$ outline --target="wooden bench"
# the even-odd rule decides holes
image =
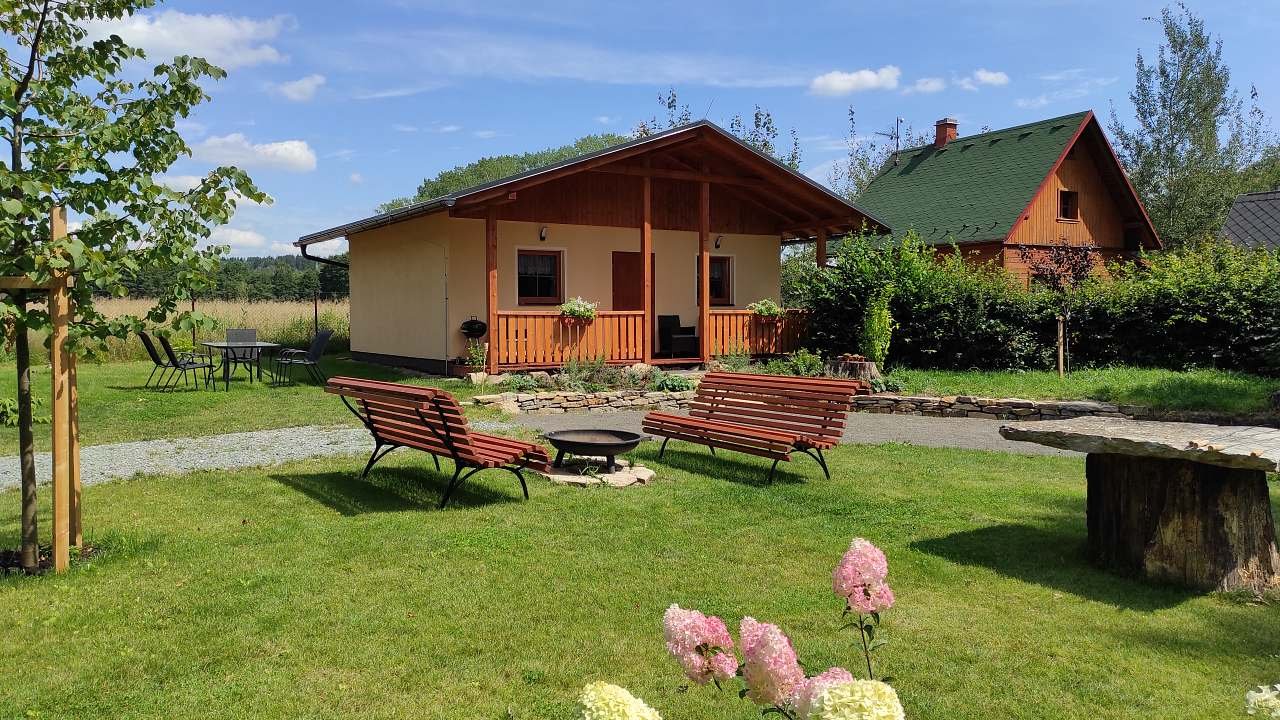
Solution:
[[[822,452],[835,446],[840,441],[855,395],[870,393],[869,385],[862,381],[841,379],[789,377],[740,373],[715,372],[704,375],[691,402],[689,416],[654,411],[646,415],[642,424],[645,431],[664,438],[659,457],[664,453],[668,440],[675,439],[705,445],[714,453],[717,447],[770,458],[774,461],[768,476],[771,482],[779,461],[789,461],[792,452],[799,451],[815,459],[828,479],[830,474]]]
[[[441,457],[453,459],[455,466],[454,473],[440,503],[441,508],[445,507],[455,489],[477,472],[489,469],[506,469],[519,479],[525,499],[529,499],[523,469],[547,472],[549,459],[547,450],[536,444],[471,431],[462,409],[450,394],[436,389],[345,377],[335,377],[328,380],[324,391],[339,396],[350,411],[358,417],[374,438],[375,447],[360,477],[364,479],[374,464],[398,447],[410,447],[430,454],[438,471]]]

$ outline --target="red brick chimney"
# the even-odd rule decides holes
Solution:
[[[934,146],[937,148],[942,148],[949,142],[956,139],[958,135],[958,121],[954,118],[946,117],[935,122],[935,135]]]

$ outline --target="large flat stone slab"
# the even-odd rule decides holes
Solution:
[[[1087,453],[1108,453],[1144,457],[1185,460],[1226,467],[1274,472],[1280,469],[1280,429],[1254,426],[1225,426],[1191,423],[1145,421],[1097,417],[1081,417],[1062,420],[1008,423],[1000,428],[1000,434],[1010,440],[1030,442],[1057,448]]]

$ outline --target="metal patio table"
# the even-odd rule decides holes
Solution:
[[[232,365],[228,361],[228,354],[238,351],[247,351],[253,358],[257,367],[257,380],[262,381],[261,352],[281,348],[279,343],[263,342],[243,342],[207,341],[200,344],[211,350],[219,350],[222,356],[221,366],[224,388],[229,390],[230,367]]]

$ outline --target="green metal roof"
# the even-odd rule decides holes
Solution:
[[[856,205],[886,222],[897,235],[914,228],[924,241],[931,244],[967,243],[1004,239],[1087,116],[1087,111],[972,136],[959,137],[940,149],[930,145],[900,151],[895,164],[892,159],[856,200]]]

